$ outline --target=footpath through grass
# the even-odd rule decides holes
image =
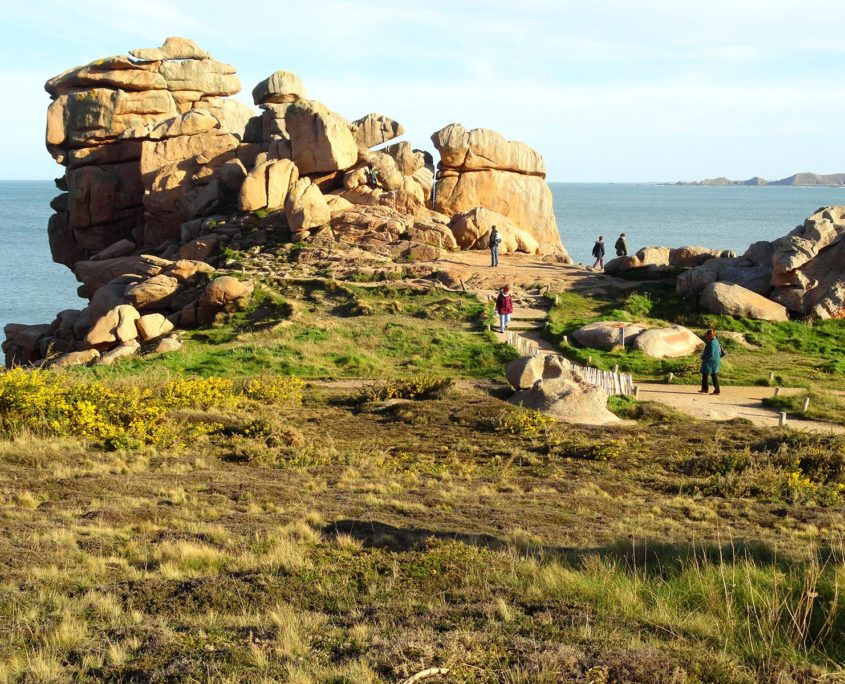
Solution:
[[[775,385],[806,388],[812,392],[810,418],[845,422],[845,401],[834,392],[845,388],[845,326],[842,321],[790,322],[776,323],[716,315],[701,311],[695,303],[682,300],[669,285],[645,285],[633,291],[610,288],[588,297],[572,291],[557,295],[558,304],[552,307],[546,336],[560,345],[563,335],[569,336],[570,345],[560,347],[562,353],[573,360],[607,370],[618,364],[622,371],[633,373],[637,380],[662,381],[671,371],[680,383],[694,384],[700,381],[698,354],[687,358],[656,360],[632,349],[607,351],[580,347],[572,341],[572,332],[586,324],[600,320],[618,320],[663,325],[678,324],[688,327],[701,336],[709,327],[721,332],[741,333],[753,349],[725,335],[719,338],[728,355],[722,359],[721,381],[726,385]],[[787,401],[797,402],[793,409],[799,408],[804,395]],[[769,378],[773,371],[775,378],[773,383]]]

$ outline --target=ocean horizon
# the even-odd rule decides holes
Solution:
[[[685,186],[653,182],[631,183],[567,183],[549,183],[553,195],[554,211],[563,243],[575,262],[592,263],[591,249],[598,236],[604,235],[610,258],[613,244],[620,232],[626,232],[630,253],[644,246],[661,245],[673,247],[692,245],[732,250],[740,254],[754,241],[775,239],[787,233],[822,206],[845,203],[845,187],[736,186]],[[59,311],[69,308],[81,308],[87,303],[76,295],[77,281],[69,269],[51,260],[46,225],[52,212],[48,203],[59,192],[52,181],[6,181],[0,181],[0,288],[0,326],[10,323],[50,323]]]

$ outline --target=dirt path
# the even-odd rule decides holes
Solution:
[[[546,286],[552,291],[580,290],[586,294],[591,290],[607,286],[633,288],[639,283],[614,278],[579,267],[540,262],[528,255],[512,254],[500,257],[500,268],[489,268],[489,254],[479,251],[450,254],[437,262],[468,291],[484,299],[491,299],[500,286],[508,282],[513,288],[515,305],[510,327],[511,331],[533,343],[540,352],[559,353],[559,349],[542,336],[550,304],[543,296],[527,294],[524,290],[528,287]],[[762,399],[771,395],[773,390],[767,387],[745,386],[723,387],[720,395],[703,395],[698,393],[698,386],[640,383],[640,400],[660,402],[697,419],[721,421],[742,417],[759,426],[778,427],[780,413],[762,405]],[[845,434],[845,426],[815,421],[790,418],[787,424],[794,429],[813,432]],[[495,332],[501,342],[508,342],[508,335]],[[798,393],[800,389],[783,389],[783,395]]]

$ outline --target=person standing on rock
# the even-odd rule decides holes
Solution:
[[[705,339],[706,343],[702,355],[701,371],[702,377],[702,383],[699,393],[708,394],[708,374],[712,379],[714,389],[712,394],[716,395],[720,394],[720,390],[718,376],[720,369],[722,351],[715,330],[709,329],[706,334]]]
[[[368,183],[373,189],[377,189],[379,186],[379,173],[378,169],[372,166],[367,169],[367,177]]]
[[[501,242],[501,236],[495,225],[493,225],[489,237],[489,246],[491,254],[491,267],[498,267],[499,264],[498,253],[499,246]]]
[[[616,254],[617,257],[627,256],[627,246],[626,237],[625,233],[621,233],[615,244]]]
[[[498,294],[495,307],[500,319],[499,322],[499,332],[504,333],[509,323],[511,315],[513,311],[513,304],[512,297],[509,291],[509,286],[505,285]]]
[[[592,267],[594,269],[597,267],[603,270],[604,266],[605,246],[603,239],[601,235],[594,245],[592,250],[592,254],[596,259]]]

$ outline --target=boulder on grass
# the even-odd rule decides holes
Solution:
[[[633,343],[633,347],[650,357],[659,359],[668,358],[679,358],[689,356],[704,346],[704,342],[690,330],[682,326],[675,325],[667,328],[658,328],[646,330],[637,336]]]
[[[573,338],[582,346],[598,349],[609,350],[622,345],[624,331],[624,342],[626,346],[630,346],[636,337],[646,329],[645,325],[620,321],[598,321],[582,327],[572,333]]]
[[[527,389],[533,386],[535,382],[543,378],[544,357],[540,356],[525,356],[512,361],[505,367],[505,375],[508,381],[514,389],[519,390]]]
[[[208,284],[199,301],[199,307],[222,307],[229,303],[247,296],[253,292],[254,284],[250,281],[240,281],[230,276],[220,276]]]
[[[713,282],[706,286],[700,298],[700,303],[702,307],[713,313],[770,321],[788,321],[787,309],[782,305],[739,285],[722,282]]]

